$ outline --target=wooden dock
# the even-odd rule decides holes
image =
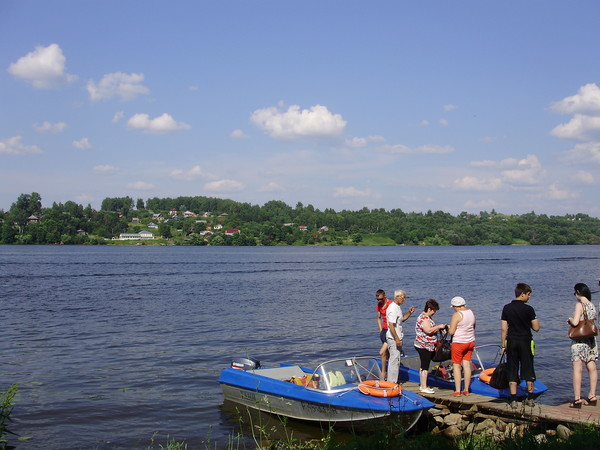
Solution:
[[[466,396],[455,397],[451,396],[453,390],[435,388],[435,394],[420,394],[417,383],[405,382],[403,388],[423,396],[440,406],[444,406],[454,409],[461,410],[476,409],[478,414],[485,414],[495,417],[500,417],[525,422],[545,422],[567,424],[589,424],[600,426],[600,402],[595,406],[583,406],[579,409],[570,408],[568,403],[556,406],[546,405],[538,403],[533,407],[528,407],[519,402],[519,409],[513,410],[506,400],[481,395],[473,394]]]

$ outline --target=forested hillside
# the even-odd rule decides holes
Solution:
[[[387,210],[366,208],[356,211],[326,209],[322,211],[299,203],[292,207],[281,201],[270,201],[261,206],[224,199],[204,197],[153,198],[146,200],[127,197],[104,199],[100,211],[70,201],[43,207],[41,195],[35,193],[21,194],[8,211],[0,211],[0,244],[85,244],[138,243],[134,240],[117,240],[122,233],[151,232],[154,239],[143,243],[190,245],[509,245],[516,244],[561,245],[600,244],[600,219],[583,214],[570,214],[563,216],[549,216],[533,212],[521,215],[505,215],[495,211],[470,214],[463,212],[456,216],[441,211],[405,212],[400,209]]]

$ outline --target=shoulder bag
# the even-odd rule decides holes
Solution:
[[[580,320],[576,326],[570,326],[569,329],[568,334],[571,339],[578,340],[592,337],[597,336],[598,332],[596,324],[594,319],[588,319],[587,315],[584,307],[583,314],[583,320]]]
[[[435,362],[442,362],[451,359],[451,347],[452,335],[449,339],[447,330],[443,333],[438,331],[439,337],[438,341],[435,346],[435,351],[434,355],[432,359]]]

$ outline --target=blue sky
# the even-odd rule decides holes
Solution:
[[[488,1],[482,0],[384,1],[150,1],[0,0],[0,209],[7,210],[21,193],[39,192],[45,206],[70,200],[97,208],[105,197],[134,197],[213,196],[261,205],[270,200],[281,200],[294,207],[298,201],[322,209],[400,208],[405,211],[443,210],[450,213],[492,211],[514,214],[530,212],[552,214],[585,213],[599,218],[600,143],[600,1]]]

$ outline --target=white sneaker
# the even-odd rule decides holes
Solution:
[[[427,394],[434,394],[435,392],[432,388],[428,387],[424,388],[419,388],[419,392]]]

